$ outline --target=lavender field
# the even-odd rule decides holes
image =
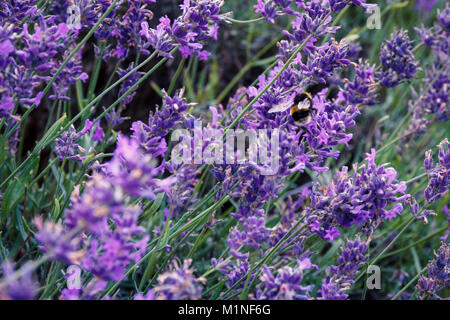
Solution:
[[[450,6],[446,0],[183,0],[1,0],[0,5],[0,300],[450,300],[450,199],[449,195],[450,147]]]

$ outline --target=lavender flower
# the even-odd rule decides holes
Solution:
[[[273,24],[275,24],[275,19],[279,17],[279,12],[277,12],[277,7],[274,2],[275,1],[267,0],[269,1],[258,0],[256,5],[254,5],[255,11],[255,12],[259,13],[268,21]]]
[[[450,285],[450,246],[448,243],[442,242],[440,247],[437,252],[434,253],[434,259],[428,263],[427,268],[428,276],[421,275],[419,279],[416,288],[420,291],[419,298],[424,299],[427,297],[433,297],[439,299],[443,299],[437,294],[440,290]]]
[[[250,272],[251,266],[248,260],[244,258],[225,262],[221,260],[217,261],[214,257],[211,261],[213,267],[215,268],[225,276],[226,282],[226,287],[230,288],[236,284],[236,287],[233,291],[234,293],[241,291],[244,287],[245,281],[242,281],[242,279],[246,279],[246,275]],[[250,282],[254,279],[256,273],[255,269],[250,276]],[[236,283],[240,281],[238,285]],[[220,267],[218,266],[220,263]]]
[[[236,226],[230,231],[227,243],[230,248],[230,253],[240,259],[246,259],[248,256],[248,254],[243,254],[238,250],[243,246],[248,246],[255,249],[260,247],[267,239],[268,233],[265,225],[264,217],[250,216],[241,220],[243,227],[243,231],[240,231]]]
[[[62,289],[61,295],[62,293],[62,300],[78,300],[81,295],[82,291],[81,280],[81,272],[82,272],[81,268],[77,265],[70,265],[67,269],[67,274],[66,272],[65,278],[67,282],[67,288],[63,290]]]
[[[11,99],[14,95],[17,101],[27,107],[31,104],[39,105],[42,94],[36,90],[42,83],[48,81],[49,77],[59,66],[67,51],[65,51],[69,43],[73,39],[73,35],[68,33],[67,25],[63,23],[56,25],[51,17],[45,18],[40,15],[38,23],[33,23],[34,33],[30,34],[27,22],[14,36],[10,27],[0,27],[0,64],[3,68],[0,74],[1,81],[0,100]],[[82,73],[75,56],[68,65],[66,70],[58,76],[53,88],[55,92],[61,92],[62,97],[67,89],[66,83],[71,83],[75,79],[85,80],[86,75]]]
[[[318,270],[317,266],[312,264],[309,258],[305,258],[297,260],[297,266],[293,268],[288,266],[279,269],[276,275],[274,276],[268,267],[264,266],[260,280],[262,281],[262,285],[255,298],[265,300],[291,300],[296,299],[305,300],[310,298],[309,294],[313,288],[313,285],[306,286],[300,285],[303,279],[303,271],[312,268]]]
[[[432,28],[416,28],[419,37],[424,44],[432,49],[434,60],[431,66],[425,69],[425,89],[421,91],[421,96],[418,102],[413,102],[413,118],[407,132],[424,133],[427,126],[436,121],[444,122],[448,120],[450,116],[450,109],[447,107],[450,100],[450,92],[448,88],[450,84],[450,68],[448,62],[450,58],[449,43],[450,31],[446,21],[450,19],[450,9],[448,6],[445,10],[438,11],[438,22]]]
[[[364,3],[367,1],[354,0],[348,1],[350,0],[329,0],[330,5],[333,11],[339,11],[345,8],[348,3],[350,2],[357,6],[360,6],[367,9],[368,8],[370,8],[377,5],[375,4],[370,4]]]
[[[71,100],[67,95],[70,85],[74,84],[75,82],[80,81],[84,82],[88,79],[88,75],[85,73],[83,71],[81,63],[81,51],[79,51],[73,58],[69,60],[65,67],[58,76],[55,81],[53,85],[53,89],[54,93],[49,96],[50,99],[57,100]],[[65,60],[68,56],[70,52],[76,45],[72,45],[71,48],[64,53],[62,59]],[[50,71],[51,74],[55,74],[59,67],[60,66],[55,64]]]
[[[120,228],[119,231],[111,231],[101,234],[98,239],[92,240],[86,250],[86,254],[81,261],[83,269],[87,270],[104,280],[119,281],[124,278],[124,273],[130,262],[137,263],[143,255],[149,239],[147,235],[138,241],[132,241],[132,236],[141,234],[145,231],[137,227],[128,235],[126,229]],[[126,216],[129,219],[137,220],[137,215],[127,213]],[[132,227],[137,223],[134,220]],[[117,220],[120,222],[127,222],[123,220]]]
[[[423,209],[419,211],[419,205],[416,200],[417,199],[412,198],[408,199],[408,200],[411,212],[415,218],[421,221],[423,221],[424,224],[428,224],[428,218],[431,216],[436,216],[437,214],[432,210]]]
[[[0,24],[2,25],[7,22],[10,22],[14,24],[18,24],[26,17],[36,17],[37,11],[37,7],[33,0],[7,0],[2,2],[0,5]]]
[[[424,166],[428,176],[429,182],[427,187],[424,192],[425,200],[426,198],[427,203],[432,203],[438,200],[444,196],[448,192],[450,185],[450,179],[449,175],[450,169],[450,145],[448,139],[444,139],[439,145],[439,151],[438,156],[439,162],[434,164],[432,157],[432,151],[428,150],[425,154]]]
[[[125,105],[121,105],[118,109],[116,112],[116,110],[112,110],[109,112],[105,114],[105,118],[108,124],[112,127],[118,126],[119,125],[123,123],[124,121],[129,119],[129,117],[124,117],[120,114],[125,110],[126,106]]]
[[[124,206],[118,197],[118,190],[115,196],[112,186],[95,179],[95,183],[90,185],[78,201],[75,196],[72,207],[67,213],[67,217],[64,222],[68,230],[58,238],[48,236],[49,228],[41,229],[37,235],[37,239],[43,247],[45,251],[51,253],[53,258],[72,264],[79,262],[83,270],[91,272],[101,279],[118,281],[123,278],[127,266],[132,262],[137,262],[141,257],[148,241],[148,236],[143,236],[145,230],[137,226],[137,221],[140,211],[137,207]],[[81,236],[80,231],[85,229],[90,230],[91,237],[87,240],[75,239]],[[109,224],[109,218],[114,224],[115,228],[111,230]],[[66,241],[73,237],[72,243]],[[73,251],[61,251],[68,248]],[[141,240],[135,240],[138,236]],[[76,248],[72,247],[76,243]]]
[[[332,39],[331,45],[328,43],[321,47],[317,48],[317,50],[310,55],[306,65],[301,65],[304,71],[304,75],[310,77],[314,80],[321,83],[326,83],[326,77],[330,76],[341,67],[348,66],[351,62],[347,59],[348,45],[344,40],[339,43]]]
[[[178,43],[179,49],[183,57],[186,58],[194,54],[201,60],[206,60],[210,53],[203,49],[207,40],[212,39],[217,40],[218,22],[224,21],[224,15],[219,14],[221,8],[223,4],[223,0],[185,0],[181,6],[182,14],[172,22],[167,16],[160,18],[160,23],[156,29],[150,29],[146,22],[142,23],[140,34],[148,40],[150,45],[161,55],[168,58],[172,58],[168,52]]]
[[[162,108],[156,110],[154,114],[150,112],[148,124],[138,121],[134,122],[131,129],[133,132],[132,139],[138,143],[146,152],[152,154],[154,157],[162,155],[167,151],[167,144],[164,138],[174,127],[182,123],[185,116],[185,112],[193,105],[187,103],[183,96],[183,90],[180,90],[174,97],[170,97],[164,92],[163,104]]]
[[[67,268],[67,272],[64,278],[66,279],[67,284],[67,288],[62,290],[59,299],[62,300],[93,300],[98,299],[102,291],[106,288],[107,282],[98,278],[94,278],[90,281],[83,287],[81,281],[81,277],[82,269],[77,265],[71,265]],[[106,296],[101,299],[108,299],[108,297]]]
[[[443,241],[447,241],[448,238],[450,234],[450,212],[447,205],[444,205],[441,211],[443,214],[444,212],[447,221],[448,227],[446,233],[440,237],[440,240]]]
[[[277,225],[270,229],[271,234],[270,237],[270,247],[275,246],[280,240],[294,225],[303,214],[308,202],[311,195],[311,190],[307,187],[302,187],[300,191],[295,195],[299,197],[295,202],[292,196],[288,196],[288,200],[285,202],[286,207],[282,207],[281,214],[282,215],[280,221]],[[295,250],[299,253],[303,252],[303,244],[300,237],[298,243],[295,244]]]
[[[124,15],[120,19],[116,19],[117,23],[113,32],[113,34],[117,40],[117,47],[114,51],[113,55],[119,59],[128,56],[129,50],[134,47],[139,51],[148,54],[147,46],[151,45],[140,37],[141,24],[149,22],[153,17],[153,13],[146,8],[148,3],[156,2],[156,0],[130,0],[128,3],[128,9]]]
[[[382,84],[387,87],[395,87],[399,84],[401,80],[406,79],[408,80],[413,78],[417,70],[417,65],[412,50],[412,46],[413,42],[409,40],[408,33],[404,30],[402,31],[397,31],[392,34],[390,40],[384,42],[381,48],[380,55],[380,60],[381,64],[385,70],[381,72],[380,79]]]
[[[158,52],[158,54],[166,58],[173,59],[173,56],[169,52],[175,47],[174,42],[168,32],[164,28],[163,24],[159,24],[156,29],[150,29],[147,22],[141,22],[141,28],[140,35],[144,37],[148,42],[151,47]]]
[[[355,104],[372,105],[376,104],[376,87],[375,80],[374,67],[369,65],[367,62],[360,60],[355,70],[355,77],[353,81],[348,81],[347,79],[344,89],[342,93],[345,99],[348,104]]]
[[[83,129],[77,132],[74,126],[72,125],[57,138],[55,140],[55,152],[58,157],[61,161],[66,159],[73,160],[80,162],[84,161],[88,155],[86,150],[78,143],[80,139],[92,130],[92,122],[89,120],[87,120]]]
[[[419,208],[418,201],[406,193],[406,185],[389,164],[377,164],[375,149],[367,154],[364,162],[335,171],[340,154],[351,147],[356,118],[364,107],[376,104],[378,83],[391,88],[414,78],[417,71],[422,70],[417,94],[412,87],[412,100],[409,104],[412,120],[405,134],[422,133],[432,123],[449,119],[449,71],[450,7],[437,11],[437,23],[433,27],[416,29],[419,38],[433,56],[422,69],[415,60],[413,44],[405,31],[397,31],[381,47],[379,72],[365,60],[352,61],[368,51],[357,43],[337,42],[334,35],[341,26],[348,31],[348,24],[332,25],[332,18],[349,4],[369,9],[376,5],[363,0],[258,0],[251,4],[257,13],[274,25],[282,15],[290,23],[289,28],[274,27],[287,38],[279,42],[275,65],[258,77],[250,87],[239,88],[225,106],[209,106],[204,98],[189,104],[182,89],[171,97],[163,90],[161,107],[151,108],[148,120],[132,122],[130,136],[110,130],[127,119],[120,114],[136,97],[136,91],[129,88],[144,74],[136,70],[117,87],[119,96],[130,90],[123,103],[105,114],[105,120],[87,121],[78,128],[71,126],[50,142],[59,160],[75,160],[64,184],[72,194],[59,194],[63,212],[46,202],[54,197],[44,174],[36,173],[36,151],[26,156],[30,144],[20,139],[34,133],[35,126],[29,122],[39,111],[29,109],[59,101],[58,113],[72,109],[74,84],[89,78],[83,69],[92,70],[91,57],[103,66],[117,63],[117,74],[121,77],[132,70],[142,56],[154,52],[162,58],[156,69],[178,49],[183,59],[195,57],[187,67],[194,75],[198,60],[206,60],[211,53],[210,43],[218,40],[220,23],[234,21],[221,12],[225,0],[182,0],[178,16],[160,7],[163,16],[154,21],[149,5],[157,0],[118,0],[111,9],[112,0],[52,0],[39,9],[33,0],[5,0],[0,5],[0,133],[9,137],[0,139],[0,176],[7,179],[0,190],[1,224],[8,232],[0,234],[0,257],[21,255],[19,261],[37,256],[30,249],[39,248],[43,258],[69,266],[63,275],[67,285],[58,294],[62,300],[98,299],[105,294],[108,282],[121,283],[114,297],[133,297],[137,300],[200,299],[214,292],[205,288],[206,279],[198,278],[190,260],[175,260],[168,270],[161,270],[149,290],[137,294],[133,288],[134,276],[141,278],[140,268],[154,269],[145,256],[161,247],[168,253],[188,253],[201,264],[207,259],[211,260],[208,285],[226,288],[217,292],[223,299],[239,296],[245,285],[250,299],[348,299],[359,270],[367,260],[369,242],[378,228],[400,215],[406,202],[414,217],[426,223],[434,211]],[[429,181],[424,193],[426,204],[437,202],[448,194],[449,144],[447,139],[439,143],[439,159],[433,162],[431,150],[426,152],[424,165]],[[441,298],[442,289],[448,285],[448,231],[440,240],[445,241],[428,266],[428,274],[420,277],[417,287],[420,299]],[[30,274],[37,264],[23,263],[17,274],[10,264],[5,264],[0,283],[0,298],[33,299],[39,291]],[[336,263],[323,274],[316,289],[318,268],[312,263],[308,240],[315,234],[329,242],[340,241],[341,234],[355,232],[356,238],[346,239]],[[258,159],[248,156],[244,163],[230,164],[225,154],[223,163],[215,163],[217,136],[251,130],[259,130],[257,141],[233,152],[234,160],[257,149]],[[170,157],[169,133],[182,126],[202,139],[203,145],[191,144],[195,156],[201,151],[203,162],[181,163]],[[305,91],[312,91],[312,108],[308,119],[302,126],[292,118],[290,107],[295,97]],[[14,212],[26,220],[42,208],[44,217],[34,218],[34,240],[19,248],[13,245],[23,238],[23,230]],[[96,146],[107,151],[110,159],[102,164],[90,165]],[[38,271],[41,280],[58,278],[58,269],[41,266]],[[196,116],[210,120],[205,130],[197,128]],[[81,40],[85,44],[83,49],[62,64]],[[92,108],[75,117],[88,117],[102,111]],[[416,2],[426,10],[435,5],[435,1],[422,1]],[[210,204],[216,208],[207,222],[203,217]],[[328,257],[330,244],[324,243],[319,256]],[[286,103],[286,110],[273,113],[279,103]],[[279,165],[275,168],[261,159],[268,157]],[[82,179],[73,187],[69,180],[70,176]],[[107,10],[110,14],[90,32]],[[43,88],[51,81],[52,85],[44,97]],[[112,69],[102,67],[99,79],[103,83],[103,72]],[[105,136],[101,126],[107,123],[110,127]],[[44,288],[42,298],[54,293]],[[276,149],[266,140],[277,139]],[[19,128],[26,118],[28,128]],[[404,291],[402,298],[411,297],[411,293]],[[133,278],[123,282],[131,270]],[[442,211],[449,218],[446,205]],[[260,47],[257,42],[247,48]],[[314,271],[309,280],[307,270]],[[17,148],[21,153],[14,157]]]
[[[416,10],[421,11],[419,10],[431,11],[434,7],[439,1],[440,0],[417,0],[415,6]]]
[[[101,280],[105,281],[109,280],[118,281],[124,277],[124,272],[130,263],[136,263],[141,259],[150,237],[144,234],[146,230],[138,225],[138,218],[142,212],[139,206],[129,204],[130,197],[147,197],[154,199],[157,192],[167,192],[174,181],[173,177],[163,180],[155,178],[164,171],[164,166],[157,167],[152,163],[154,159],[150,153],[145,152],[136,141],[119,135],[118,143],[112,160],[106,164],[104,172],[94,174],[81,195],[75,192],[72,197],[71,208],[66,211],[65,228],[48,225],[38,225],[39,231],[36,237],[42,246],[42,250],[49,253],[52,258],[72,263],[79,261],[83,270],[91,272]],[[88,231],[91,236],[87,239],[82,238],[82,231]],[[59,231],[51,236],[51,230]]]
[[[367,254],[368,246],[367,242],[362,241],[358,235],[354,240],[347,240],[346,245],[341,247],[341,254],[338,258],[338,266],[331,266],[329,273],[324,281],[322,281],[322,288],[317,292],[321,295],[318,300],[344,300],[348,298],[348,294],[346,292],[354,282],[354,279],[359,269],[367,260]]]
[[[206,280],[202,278],[196,278],[194,275],[194,271],[190,267],[192,260],[189,259],[184,261],[183,266],[179,267],[177,261],[173,262],[172,270],[166,272],[158,276],[158,284],[144,295],[139,293],[134,299],[137,300],[196,300],[200,299],[203,290],[201,286]]]
[[[305,51],[309,53],[315,50],[314,44],[320,36],[322,37],[328,34],[333,34],[340,27],[330,27],[328,26],[332,20],[330,16],[326,16],[330,13],[330,9],[326,3],[312,0],[307,2],[303,1],[297,1],[298,6],[306,12],[297,15],[297,19],[292,24],[293,29],[292,33],[285,30],[282,32],[292,40],[301,43],[309,36],[313,35],[305,47]]]
[[[163,91],[164,96],[163,103],[162,107],[153,114],[150,114],[148,124],[153,135],[163,137],[167,135],[176,125],[181,123],[184,119],[185,113],[189,108],[196,104],[188,104],[183,96],[184,91],[180,89],[175,96],[171,97],[169,96]]]
[[[297,91],[287,95],[283,93],[287,90],[296,90],[295,86],[306,86],[312,82],[310,77],[305,77],[306,70],[300,71],[290,65],[254,105],[255,109],[251,118],[244,118],[240,125],[244,128],[282,129],[280,133],[280,150],[276,153],[279,158],[280,167],[278,171],[269,176],[261,174],[260,167],[251,164],[234,168],[232,165],[226,167],[220,166],[215,169],[216,176],[222,182],[222,189],[234,185],[238,185],[241,191],[238,195],[239,210],[230,214],[241,223],[231,229],[227,243],[233,256],[239,259],[246,259],[248,255],[247,248],[258,248],[270,234],[265,226],[262,207],[270,199],[276,198],[283,185],[283,178],[294,172],[303,171],[306,167],[318,172],[328,170],[320,166],[326,158],[339,156],[339,152],[332,150],[335,145],[347,143],[351,138],[352,134],[346,134],[345,130],[355,124],[354,119],[358,113],[356,106],[347,106],[344,98],[331,102],[325,99],[325,91],[319,94],[314,98],[315,111],[312,121],[306,125],[304,130],[299,131],[297,126],[293,123],[288,111],[277,113],[268,113],[272,106],[289,99],[293,99]],[[326,77],[342,65],[347,66],[350,62],[345,59],[345,49],[338,48],[338,44],[334,43],[333,48],[323,56],[318,53],[316,61],[325,68],[322,77]],[[282,67],[284,62],[280,62],[278,66],[270,73],[268,77],[260,76],[257,86],[251,87],[246,91],[249,97],[256,96]],[[330,237],[336,236],[337,228],[331,229],[334,233]],[[296,59],[294,63],[301,65],[300,59]],[[328,65],[331,60],[337,62]],[[235,196],[232,191],[230,195]]]
[[[37,293],[37,288],[35,282],[32,280],[30,271],[28,271],[23,274],[18,278],[15,277],[13,266],[11,262],[7,261],[2,264],[3,274],[3,278],[5,279],[6,283],[4,287],[0,287],[0,300],[33,300]],[[21,268],[28,268],[27,263]]]
[[[42,221],[42,217],[36,217],[34,221],[38,231],[35,237],[37,241],[41,244],[40,249],[44,252],[51,255],[56,259],[68,264],[79,263],[79,259],[84,255],[84,251],[79,249],[80,239],[76,237],[76,233],[72,234],[68,234],[63,225],[49,221]]]
[[[275,23],[275,19],[277,19],[280,15],[285,14],[289,14],[293,15],[296,13],[290,8],[293,0],[258,0],[256,5],[252,6],[255,8],[255,12],[259,13],[268,21],[273,24]]]
[[[164,171],[163,165],[157,166],[152,162],[155,157],[150,154],[144,153],[137,142],[133,139],[129,139],[124,136],[119,136],[118,143],[112,160],[107,164],[107,171],[111,176],[111,182],[127,191],[131,196],[140,197],[145,197],[153,200],[156,199],[155,191],[167,190],[173,182],[173,179],[160,180],[155,178]]]
[[[311,198],[311,204],[306,213],[308,223],[311,231],[317,233],[323,238],[331,241],[340,236],[336,226],[347,227],[354,225],[361,226],[365,225],[369,232],[383,220],[391,220],[401,213],[403,208],[402,203],[410,196],[405,194],[406,186],[405,182],[398,182],[396,178],[396,171],[383,165],[377,166],[374,161],[376,154],[374,149],[366,156],[369,165],[353,166],[353,177],[348,176],[347,166],[337,173],[333,182],[320,191],[315,188]]]
[[[181,215],[184,211],[189,210],[191,206],[197,202],[197,196],[195,193],[195,188],[198,183],[198,178],[197,178],[201,171],[196,166],[188,164],[175,165],[171,163],[166,163],[166,168],[173,176],[177,181],[177,183],[173,184],[171,190],[167,194],[167,201],[171,206],[173,215],[177,217]]]

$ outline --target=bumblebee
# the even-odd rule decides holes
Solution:
[[[290,114],[293,120],[298,127],[303,127],[311,121],[311,115],[313,107],[311,94],[305,91],[295,96],[294,101],[287,101],[274,106],[268,111],[269,113],[282,112],[286,110],[290,109]]]
[[[311,121],[311,114],[313,105],[312,103],[312,99],[311,95],[307,92],[303,92],[295,97],[294,101],[294,105],[290,109],[290,114],[295,123],[299,126],[304,126]]]

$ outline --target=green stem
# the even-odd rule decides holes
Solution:
[[[391,298],[391,300],[395,300],[410,286],[415,282],[416,282],[419,277],[427,268],[428,267],[425,267],[412,279],[401,289]]]
[[[170,83],[167,93],[170,96],[175,86],[177,80],[182,71],[186,60],[183,58],[181,58],[181,60],[173,77]]]
[[[413,182],[418,180],[427,175],[426,171],[425,173],[423,173],[417,176],[412,178],[409,180],[405,181],[406,184],[409,184]]]
[[[100,50],[99,57],[96,57],[93,70],[89,84],[88,91],[87,95],[88,101],[91,101],[94,96],[94,91],[97,84],[99,74],[103,55],[105,49],[106,43],[105,41],[102,41],[100,45]]]
[[[76,92],[77,102],[79,110],[80,112],[84,107],[84,99],[82,82],[79,79],[77,82],[76,80],[75,86]]]
[[[402,248],[395,250],[384,255],[380,257],[380,259],[384,259],[391,256],[395,255],[409,249],[418,245],[434,237],[439,234],[448,229],[448,226],[444,226],[433,233],[411,244]]]
[[[255,22],[260,21],[264,19],[264,17],[254,18],[256,19],[244,20],[237,20],[230,17],[226,17],[225,19],[233,23],[240,24],[249,24]]]

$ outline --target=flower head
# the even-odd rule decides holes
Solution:
[[[298,299],[305,300],[309,298],[309,294],[313,288],[313,285],[305,286],[301,285],[304,270],[310,269],[312,268],[318,270],[317,266],[312,264],[309,258],[298,259],[296,267],[285,266],[279,269],[274,276],[268,267],[264,266],[260,279],[262,282],[261,288],[257,292],[256,299],[279,300],[289,300]]]
[[[375,164],[375,151],[373,148],[366,158],[368,164],[353,168],[353,176],[349,175],[346,167],[337,173],[333,181],[327,186],[320,188],[321,190],[314,189],[311,200],[311,205],[307,210],[307,220],[311,230],[326,239],[331,241],[339,235],[336,226],[347,227],[354,225],[361,226],[365,225],[369,230],[375,227],[383,220],[391,220],[401,213],[403,208],[402,203],[410,196],[405,194],[406,184],[397,180],[397,172],[392,168]]]
[[[346,292],[354,282],[354,277],[356,276],[359,269],[367,260],[367,254],[368,246],[367,242],[362,241],[358,235],[354,240],[347,240],[346,244],[341,247],[341,254],[338,258],[338,265],[331,267],[328,275],[322,283],[322,288],[318,291],[320,294],[320,300],[343,300],[348,298],[348,294]]]
[[[194,275],[194,270],[190,268],[192,260],[185,260],[182,266],[179,266],[178,262],[174,261],[171,270],[159,275],[157,279],[158,284],[145,295],[140,294],[134,299],[141,300],[196,300],[200,299],[203,290],[201,284],[205,282],[205,279],[201,278],[196,278]]]
[[[375,80],[374,67],[369,65],[367,62],[360,60],[355,70],[355,77],[353,81],[346,81],[346,83],[343,91],[343,95],[348,104],[355,104],[372,105],[376,104],[376,89]]]
[[[425,155],[424,166],[428,176],[429,182],[427,187],[424,192],[425,198],[428,203],[432,203],[443,197],[448,192],[450,185],[450,144],[446,138],[439,145],[438,162],[434,163],[432,156],[432,151],[428,150]]]
[[[10,300],[33,300],[37,294],[37,290],[36,283],[32,280],[30,271],[27,271],[16,278],[16,276],[12,262],[7,261],[2,264],[3,274],[3,278],[5,286],[0,288],[0,299],[3,300],[5,299]],[[22,268],[26,269],[30,267],[26,263]]]
[[[182,14],[172,22],[167,16],[162,17],[156,29],[150,29],[146,22],[142,22],[140,34],[148,40],[151,46],[155,48],[161,55],[171,59],[173,57],[168,53],[177,43],[180,47],[179,49],[184,59],[194,54],[201,60],[205,60],[209,56],[209,52],[204,50],[204,46],[209,39],[217,40],[218,22],[224,21],[224,16],[220,14],[220,10],[223,4],[223,0],[185,0],[180,6]]]
[[[385,86],[390,87],[394,87],[398,85],[402,79],[406,79],[408,80],[413,78],[417,70],[417,65],[412,50],[412,42],[409,38],[407,33],[404,29],[403,31],[397,31],[392,34],[390,40],[384,42],[381,48],[380,55],[380,62],[384,69],[381,73],[380,76],[381,83]]]
[[[428,276],[421,275],[416,286],[420,293],[419,297],[423,299],[427,297],[433,297],[438,299],[442,298],[438,296],[438,292],[442,289],[450,285],[450,244],[443,242],[437,252],[434,253],[434,259],[428,263],[427,268]]]

